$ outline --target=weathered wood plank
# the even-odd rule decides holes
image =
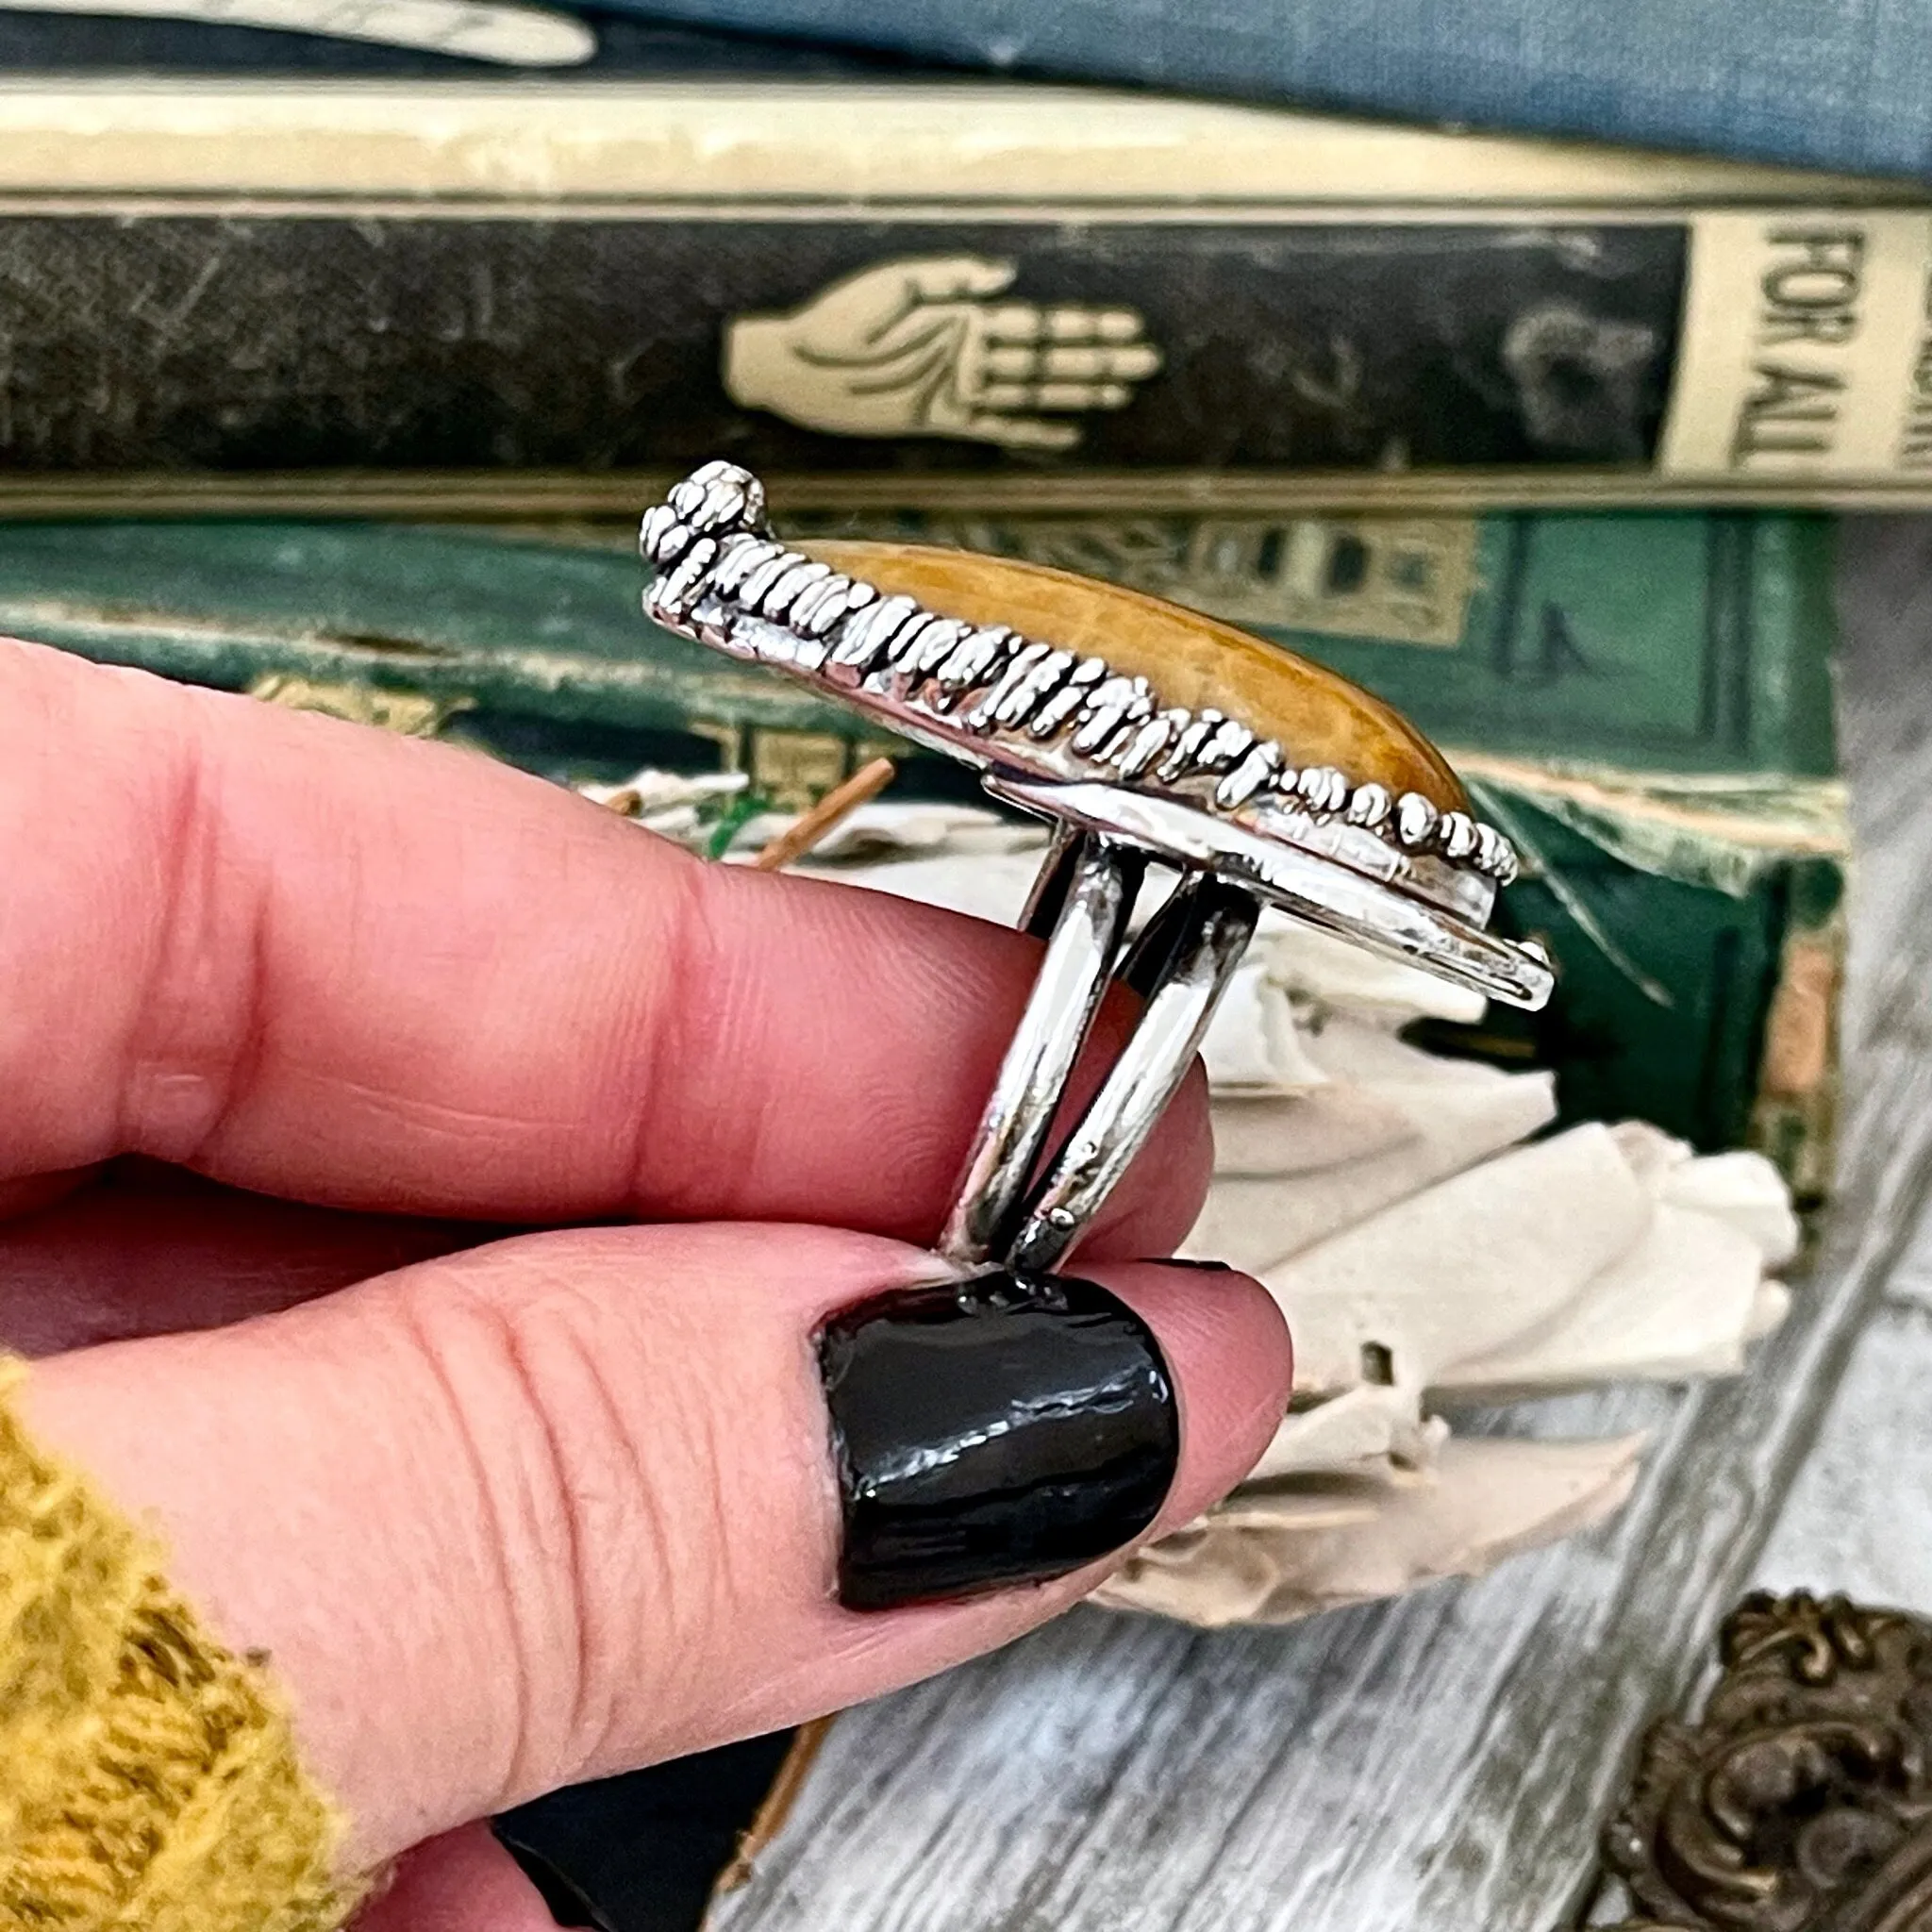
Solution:
[[[1855,530],[1853,610],[1857,614],[1857,654],[1846,662],[1845,723],[1857,760],[1857,800],[1862,832],[1857,935],[1873,941],[1861,964],[1862,1020],[1879,1051],[1932,1062],[1932,978],[1924,968],[1932,917],[1932,537],[1924,525],[1877,522]],[[1816,1445],[1779,1512],[1752,1579],[1763,1588],[1841,1591],[1863,1599],[1932,1612],[1932,1213],[1921,1213],[1884,1285],[1882,1302],[1857,1342],[1846,1373],[1825,1412]]]
[[[1861,1336],[1811,1456],[1794,1485],[1753,1574],[1755,1584],[1778,1591],[1844,1591],[1861,1601],[1932,1612],[1932,1307],[1913,1295],[1888,1297]],[[1914,1257],[1922,1268],[1932,1257],[1923,1233]]]
[[[1932,634],[1932,525],[1895,524],[1855,533],[1850,543],[1845,741],[1868,860],[1855,919],[1855,985],[1847,1007],[1848,1111],[1840,1204],[1831,1239],[1789,1323],[1745,1378],[1685,1392],[1630,1388],[1545,1406],[1504,1423],[1562,1435],[1656,1425],[1659,1438],[1636,1498],[1604,1532],[1508,1566],[1491,1578],[1279,1631],[1202,1635],[1082,1611],[1003,1655],[841,1719],[791,1820],[749,1886],[717,1909],[717,1932],[1373,1932],[1481,1925],[1485,1932],[1541,1932],[1578,1908],[1591,1876],[1595,1834],[1636,1728],[1698,1668],[1719,1608],[1746,1582],[1874,1305],[1924,1215],[1932,1154],[1932,675],[1917,664],[1917,639]],[[1844,1400],[1884,1374],[1884,1330],[1874,1330]],[[1843,1505],[1824,1457],[1815,1477],[1819,1511]]]

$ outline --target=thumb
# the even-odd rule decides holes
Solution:
[[[28,1427],[90,1468],[121,1503],[150,1514],[170,1546],[172,1574],[230,1646],[271,1653],[311,1767],[349,1809],[362,1863],[558,1786],[775,1728],[869,1697],[1012,1639],[1090,1590],[1120,1546],[1192,1517],[1253,1466],[1286,1405],[1290,1357],[1274,1304],[1246,1277],[1152,1263],[1096,1269],[1105,1285],[952,1274],[930,1256],[887,1241],[815,1227],[719,1224],[565,1231],[524,1237],[391,1273],[322,1302],[223,1330],[113,1344],[43,1362],[23,1395]]]
[[[964,426],[968,434],[1012,448],[1064,450],[1077,446],[1081,439],[1080,426],[1041,418],[987,409],[969,412]]]
[[[1011,261],[972,257],[908,258],[896,265],[908,288],[924,301],[934,302],[989,295],[1007,290],[1017,276],[1017,265]]]

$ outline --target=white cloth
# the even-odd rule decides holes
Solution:
[[[1599,1441],[1454,1440],[1444,1442],[1426,1476],[1392,1470],[1367,1476],[1328,1478],[1317,1491],[1243,1488],[1201,1522],[1141,1551],[1094,1593],[1093,1601],[1110,1607],[1152,1612],[1211,1627],[1245,1623],[1276,1624],[1409,1590],[1444,1577],[1480,1574],[1507,1557],[1602,1521],[1624,1501],[1636,1478],[1641,1439],[1633,1437]]]

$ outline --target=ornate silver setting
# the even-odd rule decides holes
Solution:
[[[1001,625],[973,625],[878,590],[786,546],[770,533],[762,484],[739,465],[713,461],[680,483],[642,518],[641,547],[654,573],[644,608],[657,622],[745,659],[769,663],[844,699],[906,737],[976,764],[994,792],[1026,808],[1149,842],[1157,856],[1223,871],[1298,917],[1516,1005],[1541,1006],[1552,982],[1541,952],[1487,934],[1497,888],[1517,875],[1517,855],[1502,832],[1413,792],[1399,796],[1326,766],[1296,768],[1280,744],[1219,711],[1168,706],[1147,679]]]
[[[714,461],[694,472],[643,516],[640,546],[654,573],[643,605],[656,623],[743,659],[770,664],[843,699],[903,736],[976,765],[988,791],[1060,826],[1025,922],[1048,945],[1040,979],[987,1108],[941,1246],[954,1260],[1050,1268],[1076,1242],[1179,1085],[1266,902],[1310,924],[1516,1005],[1541,1007],[1554,983],[1542,951],[1487,933],[1496,892],[1518,870],[1511,844],[1495,827],[1322,765],[1296,769],[1280,744],[1221,711],[1167,706],[1148,679],[1007,627],[952,619],[789,548],[771,534],[760,482],[738,465]],[[1110,977],[1128,983],[1146,1002],[1140,1026],[1061,1149],[1042,1160],[1058,1101]],[[1179,869],[1181,884],[1136,941],[1126,941],[1126,921],[1149,858]]]
[[[1273,806],[1311,820],[1331,820],[1375,836],[1407,856],[1432,857],[1504,886],[1518,874],[1517,856],[1504,834],[1413,792],[1392,799],[1385,789],[1325,766],[1293,767],[1280,745],[1217,711],[1166,706],[1145,678],[1117,675],[1101,657],[1080,657],[998,625],[977,627],[927,611],[907,596],[889,596],[784,546],[769,533],[762,485],[736,464],[713,462],[693,473],[643,518],[640,547],[658,573],[645,605],[658,623],[731,649],[744,621],[778,626],[783,640],[749,636],[740,654],[783,664],[858,698],[874,697],[957,722],[965,734],[989,740],[988,755],[1058,745],[1091,777],[1111,777],[1198,793],[1206,808],[1231,815]]]

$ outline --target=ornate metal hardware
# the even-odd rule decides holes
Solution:
[[[1894,1610],[1864,1608],[1842,1598],[1757,1593],[1744,1599],[1723,1624],[1718,1645],[1723,1673],[1696,1724],[1666,1718],[1649,1731],[1627,1799],[1605,1832],[1605,1857],[1646,1918],[1627,1924],[1624,1932],[1932,1932],[1932,1624]]]

